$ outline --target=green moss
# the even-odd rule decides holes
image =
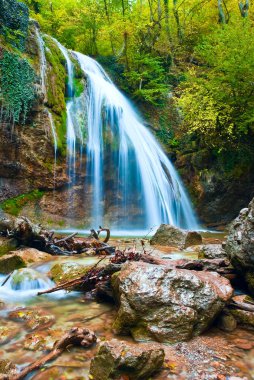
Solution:
[[[20,211],[28,202],[33,201],[39,199],[43,196],[44,192],[39,190],[34,190],[32,192],[20,195],[17,197],[9,199],[0,203],[0,208],[5,212],[12,215],[17,216],[18,216]]]
[[[56,264],[51,268],[50,273],[51,277],[57,284],[60,283],[74,279],[86,274],[91,268],[90,266],[84,266],[80,264],[73,262],[65,262],[67,263],[62,263]]]
[[[84,91],[84,82],[83,80],[78,78],[74,78],[74,84],[73,82],[74,88],[74,95],[75,97],[79,97]]]

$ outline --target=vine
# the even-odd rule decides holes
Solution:
[[[16,54],[5,51],[3,57],[3,58],[0,62],[0,98],[2,105],[2,118],[6,121],[12,122],[13,124],[18,122],[25,123],[27,114],[31,107],[36,94],[34,85],[35,77],[35,72],[26,59],[21,58]]]

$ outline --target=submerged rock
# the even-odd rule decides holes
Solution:
[[[227,257],[227,255],[222,245],[223,244],[209,244],[202,246],[202,247],[199,253],[199,258],[205,258],[210,259],[223,258]]]
[[[91,267],[90,266],[86,266],[73,261],[67,261],[69,262],[55,264],[51,269],[49,273],[50,278],[52,278],[52,280],[58,284],[67,281],[77,278],[87,273],[88,271]]]
[[[0,256],[2,256],[8,253],[13,250],[18,246],[18,242],[17,240],[13,238],[9,238],[3,237],[0,236]]]
[[[48,313],[42,309],[41,309],[20,308],[9,313],[9,318],[16,321],[25,322],[27,328],[31,329],[32,330],[48,328],[48,327],[52,326],[55,321],[55,317],[51,314]]]
[[[15,323],[11,321],[7,321],[2,319],[0,321],[0,345],[4,344],[8,342],[12,339],[18,334],[20,330],[18,325]]]
[[[92,379],[97,380],[110,380],[122,378],[127,378],[131,380],[148,379],[151,375],[162,367],[165,354],[163,349],[159,348],[147,347],[135,345],[131,345],[125,342],[121,342],[114,339],[102,344],[101,345],[96,355],[92,360],[90,368],[90,374]]]
[[[126,334],[131,333],[135,340],[155,340],[161,342],[174,342],[187,340],[194,336],[199,334],[206,330],[223,308],[227,301],[231,298],[233,290],[228,280],[213,272],[194,271],[172,268],[162,265],[155,265],[139,262],[132,262],[124,265],[121,271],[112,277],[112,282],[115,295],[119,302],[119,309],[114,325],[116,333]]]
[[[6,379],[5,375],[13,376],[17,373],[17,369],[15,365],[10,361],[6,359],[0,359],[0,380],[3,379],[3,380]]]
[[[190,246],[202,244],[202,236],[198,232],[194,231],[186,231],[178,228],[174,226],[165,224],[161,224],[161,225],[157,231],[150,241],[151,245],[157,245],[172,246],[177,247],[182,249]]]
[[[234,267],[241,273],[242,273],[248,285],[250,292],[254,295],[254,198],[250,203],[248,208],[241,209],[239,216],[232,222],[225,247],[226,252],[229,259]]]
[[[30,248],[25,248],[15,251],[10,251],[8,255],[4,255],[4,256],[0,258],[0,273],[7,274],[12,272],[13,270],[27,267],[29,265],[34,263],[47,261],[52,259],[52,256],[44,252],[42,252],[36,249]]]

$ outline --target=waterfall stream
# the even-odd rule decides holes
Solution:
[[[198,224],[189,200],[179,176],[173,166],[152,134],[143,124],[141,119],[128,99],[118,90],[102,67],[93,59],[80,53],[75,54],[87,78],[87,143],[86,147],[87,159],[87,177],[89,182],[85,185],[93,187],[92,212],[92,219],[95,225],[103,224],[106,220],[117,229],[147,229],[165,222],[188,229],[198,229]],[[106,208],[107,203],[116,211],[112,219]],[[110,176],[110,183],[106,183],[106,176]]]

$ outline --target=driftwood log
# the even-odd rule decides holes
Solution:
[[[19,380],[23,379],[30,373],[35,370],[40,368],[48,362],[56,358],[62,354],[65,350],[71,346],[80,346],[86,348],[91,347],[97,340],[95,333],[87,329],[80,328],[74,327],[58,341],[55,342],[54,346],[52,351],[45,355],[40,358],[25,368],[18,374],[13,376],[6,376],[5,380]]]
[[[115,248],[108,245],[107,243],[110,238],[110,229],[99,227],[99,231],[91,230],[90,236],[86,238],[80,238],[76,237],[77,233],[74,233],[68,236],[59,238],[54,237],[54,232],[44,228],[39,224],[35,224],[25,217],[19,217],[17,218],[4,218],[0,219],[0,235],[8,237],[13,237],[18,240],[19,244],[41,250],[53,255],[69,255],[78,254],[93,249],[96,254],[104,253],[105,254],[110,254],[114,253]],[[106,236],[104,240],[100,241],[99,236],[102,231],[106,231]]]

